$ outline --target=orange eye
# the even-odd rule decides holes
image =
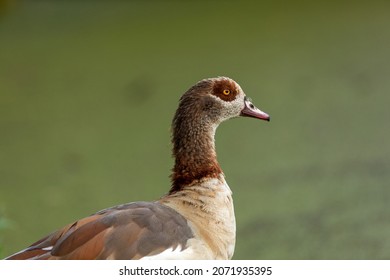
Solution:
[[[225,89],[224,91],[223,89],[223,94],[227,96],[228,95],[230,94],[230,90]]]

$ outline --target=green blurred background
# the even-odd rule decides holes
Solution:
[[[390,259],[390,16],[390,1],[68,1],[0,1],[0,258],[21,249],[59,227],[106,207],[131,201],[157,199],[169,189],[169,176],[172,163],[170,148],[170,123],[180,95],[201,78],[225,75],[237,80],[256,105],[273,116],[270,123],[241,118],[224,123],[219,129],[216,137],[219,160],[234,194],[237,223],[237,244],[234,259]]]

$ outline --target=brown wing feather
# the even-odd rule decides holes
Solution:
[[[62,236],[58,241],[52,251],[52,255],[57,256],[64,256],[71,253],[76,249],[82,246],[92,240],[103,231],[110,227],[111,225],[103,223],[101,215],[94,215],[75,223],[67,233]]]
[[[157,202],[135,202],[103,210],[93,215],[66,226],[34,243],[26,249],[7,258],[8,259],[138,259],[144,256],[157,254],[168,248],[176,249],[179,245],[184,250],[188,239],[193,237],[192,232],[184,218],[174,210]]]

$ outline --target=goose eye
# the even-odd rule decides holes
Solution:
[[[230,94],[230,90],[225,89],[224,91],[223,89],[223,94],[227,96],[228,95]]]

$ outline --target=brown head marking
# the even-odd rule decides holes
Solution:
[[[220,79],[215,81],[213,86],[212,93],[213,95],[218,97],[223,100],[229,102],[229,101],[233,101],[239,93],[240,90],[238,86],[233,80],[227,79]]]

